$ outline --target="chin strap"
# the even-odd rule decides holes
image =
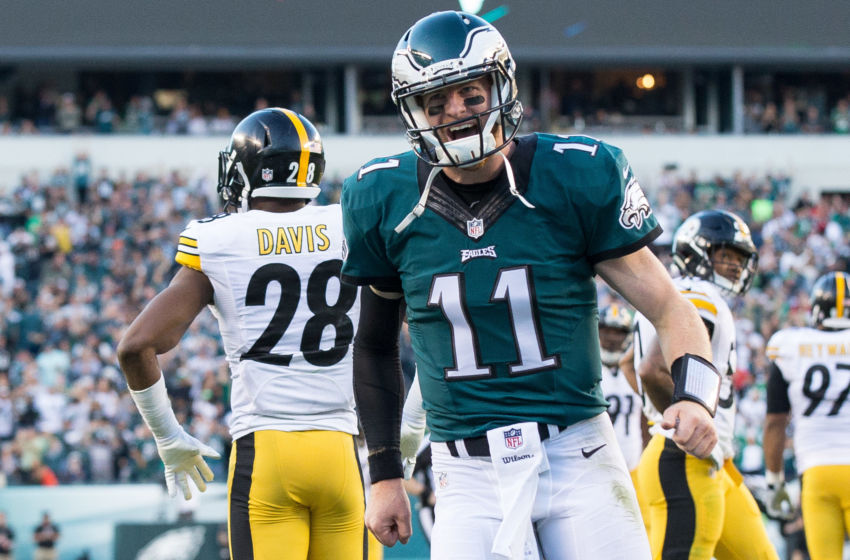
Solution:
[[[424,212],[431,186],[436,176],[441,170],[443,168],[434,166],[431,170],[427,179],[425,186],[418,202],[411,212],[409,212],[406,216],[394,229],[395,233],[400,233],[405,229],[417,218]]]
[[[498,154],[502,157],[506,167],[510,193],[517,198],[527,207],[533,209],[536,207],[526,200],[517,190],[513,171],[512,167],[507,157],[501,150]]]

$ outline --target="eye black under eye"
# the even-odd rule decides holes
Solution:
[[[474,106],[482,104],[484,101],[484,95],[478,95],[470,97],[464,99],[464,104],[467,106]]]
[[[436,116],[440,115],[443,111],[443,106],[441,105],[436,105],[438,106],[433,106],[426,108],[428,116]]]

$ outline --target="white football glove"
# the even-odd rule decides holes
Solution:
[[[160,373],[159,379],[151,386],[142,390],[130,390],[130,394],[137,406],[141,415],[153,434],[159,454],[165,466],[166,485],[170,496],[176,496],[178,485],[187,501],[192,497],[187,477],[191,477],[201,492],[206,490],[206,481],[213,481],[213,474],[202,457],[220,458],[219,453],[187,433],[178,423],[168,398],[164,379]]]
[[[789,520],[793,518],[795,514],[794,508],[789,495],[785,487],[784,477],[780,474],[766,471],[767,491],[765,495],[765,506],[768,517],[779,520]]]
[[[204,492],[206,488],[206,482],[211,482],[215,476],[202,457],[220,458],[220,454],[210,447],[189,434],[181,427],[179,431],[168,438],[162,440],[156,439],[157,449],[165,467],[165,479],[168,492],[171,497],[176,497],[178,485],[185,499],[189,500],[192,496],[190,487],[188,483],[188,476],[192,479],[200,492]]]
[[[402,414],[402,421],[400,437],[400,448],[404,469],[404,478],[409,479],[412,475],[415,466],[417,454],[424,435],[426,422],[426,414],[423,407],[420,387],[419,387],[418,372],[414,377],[405,402]]]

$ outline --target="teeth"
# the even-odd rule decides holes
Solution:
[[[454,127],[450,127],[450,131],[453,132],[458,132],[467,129],[471,128],[475,125],[472,123],[467,123],[462,125]]]

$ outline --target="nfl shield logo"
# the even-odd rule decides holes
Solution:
[[[513,428],[503,432],[505,440],[505,444],[507,448],[512,449],[517,449],[523,446],[523,438],[521,429]]]
[[[474,239],[480,238],[484,233],[484,227],[483,220],[477,218],[467,221],[467,232],[468,236]]]
[[[268,182],[272,180],[273,176],[273,170],[268,168],[263,168],[261,174],[261,175],[263,181]]]

